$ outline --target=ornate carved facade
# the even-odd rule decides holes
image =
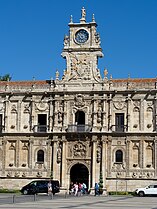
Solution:
[[[48,178],[52,177],[59,180],[62,188],[67,189],[71,181],[83,181],[87,184],[89,189],[94,187],[95,182],[99,182],[100,172],[102,172],[104,185],[109,190],[115,190],[117,186],[117,182],[120,182],[122,188],[126,188],[130,191],[135,189],[136,185],[148,184],[157,179],[157,79],[116,79],[108,78],[106,68],[104,71],[104,78],[101,77],[97,64],[98,58],[103,56],[102,50],[100,44],[100,37],[97,31],[97,25],[95,21],[94,14],[91,22],[87,23],[85,10],[83,7],[80,23],[73,23],[72,16],[69,25],[69,35],[65,35],[62,56],[66,59],[67,67],[64,71],[61,80],[58,70],[56,73],[56,79],[47,81],[26,81],[16,82],[12,81],[4,82],[0,82],[0,171],[1,186],[9,188],[13,186],[19,188],[25,183],[31,179],[40,178]],[[8,184],[8,177],[10,180]]]

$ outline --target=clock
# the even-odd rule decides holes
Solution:
[[[76,42],[80,44],[84,43],[88,40],[89,36],[88,32],[85,30],[84,29],[80,29],[80,30],[76,32],[75,37]]]

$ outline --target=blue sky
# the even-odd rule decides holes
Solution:
[[[79,22],[81,15],[81,8],[84,6],[86,10],[86,18],[87,22],[92,20],[93,12],[98,26],[97,30],[100,34],[101,40],[101,46],[105,57],[99,59],[98,66],[102,73],[105,67],[108,69],[108,76],[112,75],[113,78],[127,78],[129,74],[131,78],[153,78],[157,76],[157,0],[65,0],[0,0],[0,76],[8,73],[12,76],[12,80],[32,80],[33,76],[37,80],[46,80],[51,78],[55,78],[56,69],[58,69],[61,75],[66,66],[65,60],[60,56],[63,48],[63,39],[65,34],[68,34],[68,24],[70,20],[70,15],[73,15],[73,22]]]

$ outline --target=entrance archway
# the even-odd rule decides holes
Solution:
[[[81,183],[85,183],[87,186],[88,189],[89,177],[89,172],[87,168],[84,164],[78,163],[79,164],[75,164],[74,167],[73,165],[70,171],[70,182],[76,183],[74,182]]]

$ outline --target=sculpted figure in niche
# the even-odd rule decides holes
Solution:
[[[98,44],[100,44],[100,37],[99,33],[95,33],[95,42]]]
[[[101,119],[102,115],[101,117],[102,110],[100,105],[98,108],[97,118],[97,122],[100,123],[101,121]]]
[[[97,152],[97,163],[99,163],[101,158],[101,151],[100,147],[98,147]]]
[[[65,35],[64,38],[64,46],[68,46],[69,42],[69,36]]]
[[[58,123],[61,123],[62,121],[62,112],[60,110],[58,113]]]
[[[61,143],[58,147],[57,152],[57,163],[60,163],[61,161],[61,151],[62,153],[61,148]]]
[[[77,96],[76,94],[75,101],[75,105],[79,107],[84,106],[84,99],[83,95],[79,94]]]

